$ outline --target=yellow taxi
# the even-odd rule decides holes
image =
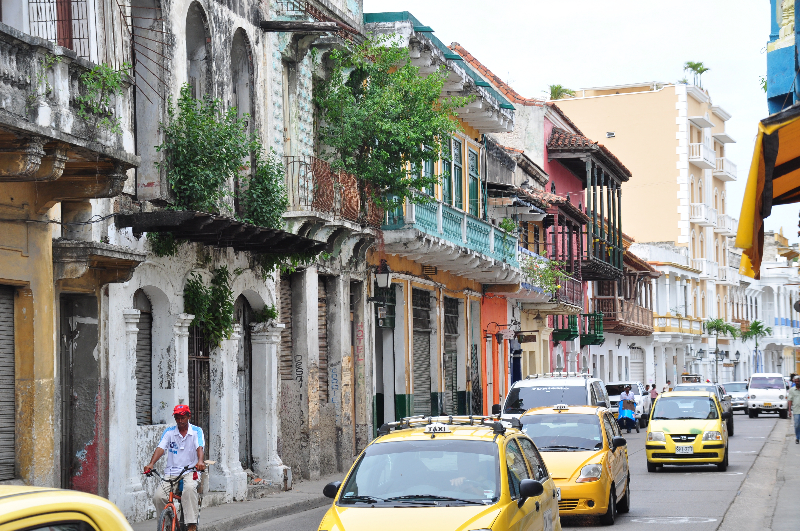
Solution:
[[[559,510],[561,515],[599,515],[603,524],[612,525],[618,513],[627,513],[630,509],[630,476],[627,447],[627,442],[622,436],[618,425],[609,409],[595,406],[571,406],[560,404],[555,406],[535,408],[528,411],[520,417],[523,432],[533,440],[541,454],[559,491]]]
[[[519,421],[504,422],[497,418],[455,416],[451,417],[413,417],[382,426],[378,436],[360,455],[342,482],[332,482],[322,492],[335,500],[318,527],[319,531],[448,531],[557,531],[561,529],[556,487],[532,441],[519,430]]]
[[[48,488],[21,486],[0,486],[0,531],[55,529],[73,531],[131,531],[131,527],[117,507],[107,499],[76,491]]]
[[[728,440],[727,421],[731,412],[724,411],[714,393],[702,391],[664,392],[658,397],[652,408],[646,439],[647,467],[649,472],[654,472],[664,465],[682,465],[715,464],[719,471],[726,471],[728,464]]]

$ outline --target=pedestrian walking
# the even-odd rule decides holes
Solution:
[[[654,383],[652,387],[650,390],[650,394],[651,400],[653,400],[654,401],[658,395],[658,392]]]
[[[666,385],[668,391],[672,391],[672,387],[671,382],[670,380],[667,380]]]
[[[627,433],[631,433],[632,426],[635,425],[636,421],[634,413],[635,409],[635,397],[632,391],[631,385],[626,385],[623,392],[620,395],[619,407],[620,407],[618,418],[619,424],[627,430]]]
[[[800,388],[798,388],[798,384],[800,384],[800,376],[795,375],[793,381],[796,385],[788,391],[788,414],[790,418],[793,418],[793,421],[796,439],[796,444],[800,444]]]

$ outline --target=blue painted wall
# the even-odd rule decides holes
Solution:
[[[800,101],[800,78],[798,74],[798,43],[800,43],[797,32],[800,27],[797,21],[798,11],[795,3],[795,40],[794,45],[780,48],[770,51],[768,46],[767,61],[767,95],[770,114],[778,112]],[[771,29],[769,41],[772,44],[779,40],[780,23],[782,11],[782,0],[770,0],[770,7]]]

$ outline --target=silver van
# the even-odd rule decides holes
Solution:
[[[539,407],[554,406],[558,404],[573,405],[588,405],[610,407],[610,401],[603,381],[589,376],[572,373],[549,373],[540,375],[531,375],[514,383],[508,393],[502,405],[493,405],[493,414],[502,413],[503,418],[518,417],[529,409]]]

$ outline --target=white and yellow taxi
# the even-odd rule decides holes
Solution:
[[[703,391],[664,392],[658,397],[652,409],[646,440],[647,467],[649,472],[654,472],[664,465],[684,465],[715,464],[720,471],[726,471],[728,464],[728,440],[727,421],[731,412],[724,411],[715,394]]]
[[[483,417],[415,417],[381,427],[379,435],[360,455],[343,481],[327,484],[323,493],[335,500],[318,527],[319,531],[448,531],[556,531],[561,529],[556,486],[534,444],[520,429],[516,419],[510,423]]]
[[[604,524],[613,525],[618,512],[622,513],[630,511],[630,475],[626,440],[622,437],[619,427],[610,410],[604,407],[555,405],[557,406],[531,409],[521,416],[522,429],[536,444],[560,493],[559,511],[561,515],[598,515]]]

